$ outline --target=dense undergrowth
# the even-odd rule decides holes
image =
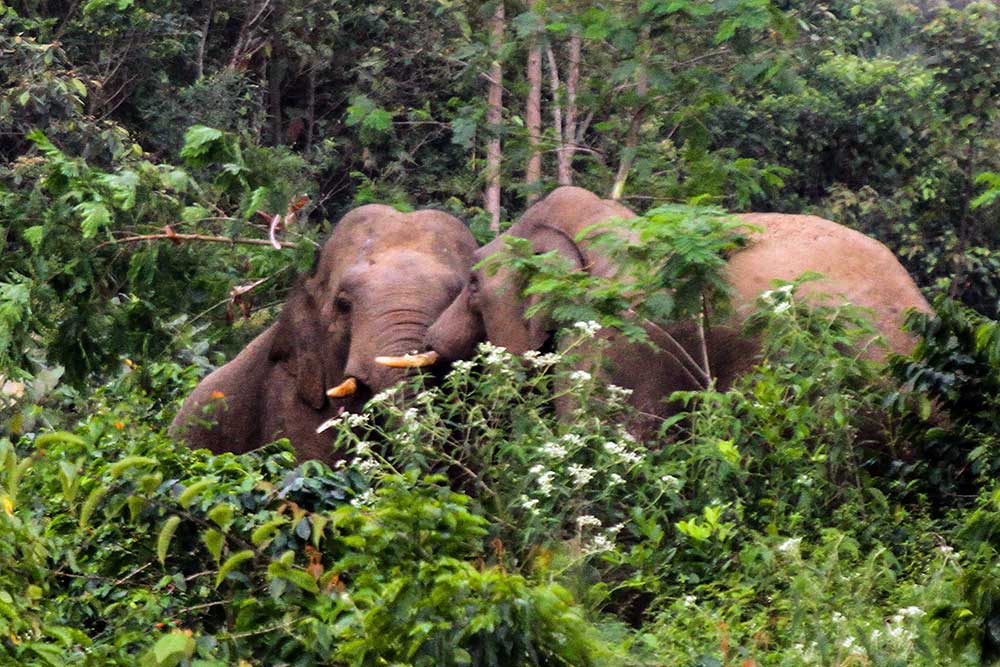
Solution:
[[[573,356],[600,328],[584,322],[564,333],[564,353],[518,357],[486,344],[474,361],[460,362],[439,387],[415,387],[412,401],[400,405],[393,390],[376,397],[363,415],[347,415],[329,425],[331,441],[345,457],[333,470],[313,461],[299,465],[281,443],[241,457],[192,451],[164,437],[164,427],[194,374],[174,364],[125,371],[89,397],[61,385],[32,407],[34,426],[0,442],[3,541],[0,545],[0,653],[4,664],[33,665],[379,665],[654,665],[977,664],[995,650],[995,554],[1000,515],[991,465],[992,426],[963,399],[995,400],[987,377],[994,373],[996,325],[942,302],[937,317],[913,316],[913,328],[927,336],[914,355],[893,364],[909,392],[843,344],[866,332],[863,317],[844,308],[804,305],[790,284],[768,294],[757,317],[766,350],[756,370],[729,393],[706,391],[686,396],[691,412],[664,425],[659,440],[638,443],[618,425],[627,417],[626,390],[605,385]],[[573,420],[555,417],[552,400],[570,391],[582,401]],[[935,401],[935,427],[928,429],[920,414],[923,401]]]
[[[507,3],[509,27],[498,51],[489,30],[494,4],[403,0],[363,3],[0,0],[0,667],[48,665],[183,667],[225,665],[684,665],[711,667],[984,664],[1000,657],[1000,428],[1000,333],[998,303],[1000,16],[994,3],[782,0]],[[435,387],[413,387],[406,404],[390,394],[328,428],[343,465],[298,464],[281,442],[245,456],[211,456],[167,439],[164,429],[199,376],[223,363],[267,324],[331,225],[346,209],[378,200],[406,210],[431,206],[454,212],[486,241],[484,149],[502,138],[503,217],[508,223],[555,180],[556,155],[569,143],[579,149],[567,165],[573,182],[603,194],[615,192],[640,213],[649,245],[606,249],[623,261],[675,258],[669,265],[633,271],[627,286],[561,270],[513,243],[510,251],[569,326],[560,355],[512,355],[488,346]],[[657,320],[724,312],[723,255],[741,245],[708,204],[735,210],[815,212],[877,238],[896,252],[928,295],[950,295],[908,325],[921,341],[912,355],[877,366],[848,351],[866,331],[862,313],[797,301],[794,284],[774,286],[753,322],[765,346],[756,369],[732,389],[679,396],[688,410],[643,442],[620,428],[631,420],[623,390],[607,386],[577,352],[600,342],[600,324],[643,336],[622,311]],[[534,142],[526,125],[528,52],[540,41],[563,77],[541,95],[546,119],[568,103],[569,42],[581,37],[576,136],[543,126],[541,181],[523,173]],[[483,75],[496,59],[504,65],[504,108],[499,122],[488,121]],[[579,399],[577,414],[558,419],[554,401]]]

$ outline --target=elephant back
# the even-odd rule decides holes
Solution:
[[[595,250],[586,237],[576,243],[578,236],[593,225],[616,220],[630,220],[637,217],[636,213],[616,201],[602,199],[590,191],[575,186],[564,186],[557,189],[528,209],[521,218],[507,233],[511,235],[530,239],[537,235],[539,228],[556,228],[576,244],[585,261],[586,268],[592,275],[611,276],[616,272],[613,264],[605,254]],[[611,224],[605,229],[595,229],[594,234],[609,230],[635,241],[635,236],[622,227]]]
[[[821,273],[824,278],[804,284],[801,291],[806,294],[828,294],[871,311],[873,323],[892,352],[906,352],[913,348],[915,340],[901,329],[908,308],[929,312],[929,305],[906,270],[891,251],[879,241],[837,223],[816,216],[773,213],[744,213],[737,217],[761,230],[750,232],[750,246],[732,256],[727,272],[735,291],[737,311],[747,315],[759,294],[771,288],[773,279],[792,281],[807,272]],[[871,357],[885,357],[885,351],[873,349]]]

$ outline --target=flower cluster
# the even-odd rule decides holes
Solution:
[[[558,363],[563,358],[559,353],[547,353],[543,354],[534,350],[529,350],[521,356],[532,366],[538,368],[544,368],[552,366]]]
[[[581,332],[584,337],[593,337],[602,327],[598,322],[590,320],[592,321],[578,321],[572,326],[577,330]]]
[[[316,434],[322,433],[330,429],[338,427],[345,423],[350,429],[368,424],[370,420],[370,415],[366,413],[352,413],[346,412],[336,417],[329,419],[316,428]]]
[[[791,296],[795,285],[787,284],[777,288],[763,292],[760,297],[764,302],[772,306],[774,314],[780,314],[790,309],[792,305],[791,300]]]

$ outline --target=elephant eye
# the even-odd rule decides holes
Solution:
[[[338,311],[345,314],[350,312],[351,308],[351,304],[350,300],[343,296],[337,296],[334,300],[334,305]]]

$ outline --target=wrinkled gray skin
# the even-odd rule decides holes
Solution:
[[[289,297],[277,321],[255,339],[231,361],[204,378],[185,401],[171,426],[171,432],[194,446],[218,452],[247,452],[281,437],[289,437],[299,458],[332,461],[330,433],[316,434],[315,428],[344,411],[359,412],[370,396],[405,379],[408,370],[380,366],[373,360],[380,355],[396,356],[423,349],[427,327],[461,291],[467,279],[476,243],[465,225],[446,213],[430,210],[402,213],[383,205],[366,205],[344,215],[323,247],[314,272],[301,280]],[[344,398],[328,398],[325,391],[351,377],[357,380],[357,392]]]
[[[724,389],[753,365],[760,344],[741,334],[741,323],[759,294],[770,288],[772,279],[792,280],[809,270],[821,272],[827,278],[804,286],[803,291],[843,295],[846,300],[872,310],[875,327],[887,339],[891,351],[906,352],[914,341],[899,330],[907,308],[930,309],[910,277],[888,249],[876,241],[850,229],[813,216],[774,214],[745,214],[740,216],[763,230],[750,234],[751,245],[731,258],[727,273],[734,290],[735,317],[712,327],[706,336],[709,365],[717,387]],[[503,269],[492,275],[481,269],[472,272],[468,284],[428,331],[427,346],[447,360],[469,358],[478,342],[487,340],[516,354],[544,347],[558,326],[543,313],[528,319],[524,315],[532,300],[523,298],[511,272]],[[610,343],[605,380],[633,390],[630,402],[646,419],[631,427],[644,436],[661,419],[678,409],[664,401],[673,391],[698,389],[702,386],[663,333],[668,332],[694,360],[702,361],[700,338],[693,324],[680,322],[663,330],[647,325],[647,332],[662,351],[654,353],[648,346],[629,342],[613,331],[600,332]],[[630,209],[577,187],[560,187],[528,209],[505,234],[530,240],[536,253],[558,251],[576,269],[607,277],[615,274],[609,260],[586,241],[574,241],[585,228],[604,221],[637,217]],[[504,249],[503,235],[475,252],[475,263]],[[868,356],[881,357],[884,353],[877,351]]]

